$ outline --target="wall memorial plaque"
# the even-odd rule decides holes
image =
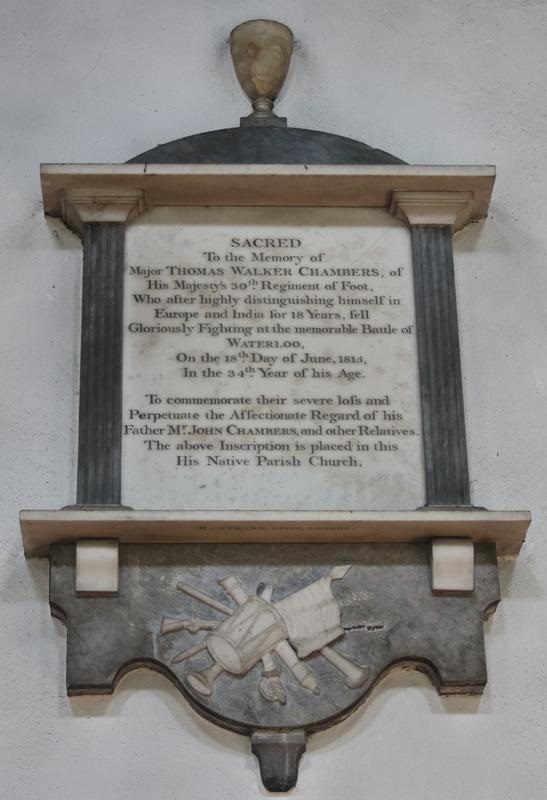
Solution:
[[[84,240],[77,494],[73,507],[20,513],[25,553],[50,558],[50,606],[67,625],[67,693],[111,693],[123,673],[144,665],[165,675],[201,715],[221,726],[250,737],[266,788],[283,792],[294,786],[308,735],[335,724],[359,707],[384,674],[401,664],[425,671],[441,693],[481,693],[486,681],[483,621],[498,603],[497,556],[517,554],[530,521],[527,511],[489,511],[470,502],[452,248],[452,233],[486,216],[495,173],[492,167],[409,166],[388,153],[340,136],[288,127],[272,110],[292,56],[292,33],[281,23],[254,19],[230,34],[235,71],[254,108],[238,127],[196,135],[159,146],[121,165],[42,165],[45,214],[60,218]]]

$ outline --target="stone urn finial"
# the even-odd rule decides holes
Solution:
[[[283,24],[275,21],[258,19],[242,23],[232,30],[230,37],[230,46],[233,63],[239,82],[252,103],[253,113],[241,119],[241,126],[258,126],[269,125],[286,126],[286,119],[278,117],[273,113],[274,101],[281,89],[287,74],[293,49],[293,35],[291,30]]]

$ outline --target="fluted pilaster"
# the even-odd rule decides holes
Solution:
[[[84,225],[83,236],[83,255],[82,319],[81,348],[77,503],[82,505],[99,504],[104,505],[119,504],[121,487],[122,361],[124,240],[126,227],[122,224],[99,223]]]

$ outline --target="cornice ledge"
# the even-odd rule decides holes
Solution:
[[[81,237],[84,224],[97,224],[104,223],[125,224],[146,210],[145,197],[142,190],[99,187],[95,189],[87,187],[83,188],[75,188],[64,189],[61,194],[61,216],[66,225]]]
[[[453,234],[467,225],[472,219],[472,214],[474,195],[472,191],[453,192],[449,191],[424,192],[419,191],[394,191],[391,198],[390,211],[395,217],[404,221],[410,226],[451,227]]]

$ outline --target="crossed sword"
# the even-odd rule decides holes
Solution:
[[[315,674],[297,655],[288,640],[284,640],[278,643],[273,649],[291,672],[301,687],[316,695],[320,694],[320,687]],[[352,661],[327,645],[317,651],[345,676],[347,688],[357,689],[367,681],[368,670],[361,668]],[[161,635],[185,630],[193,634],[203,631],[212,631],[220,624],[219,620],[196,618],[181,620],[163,617],[160,630]],[[210,695],[215,681],[225,670],[215,662],[212,666],[200,672],[188,673],[188,681],[197,692],[206,696]],[[177,584],[178,590],[218,611],[229,617],[234,613],[233,609],[203,592],[183,582]],[[231,575],[217,582],[227,594],[237,605],[243,605],[250,597],[236,576]],[[180,663],[207,649],[206,640],[174,655],[171,659],[171,663]],[[279,672],[270,652],[262,656],[263,675],[266,679],[278,677]],[[261,595],[264,600],[271,602],[273,586],[267,585]],[[276,695],[275,699],[283,703],[287,701]]]

